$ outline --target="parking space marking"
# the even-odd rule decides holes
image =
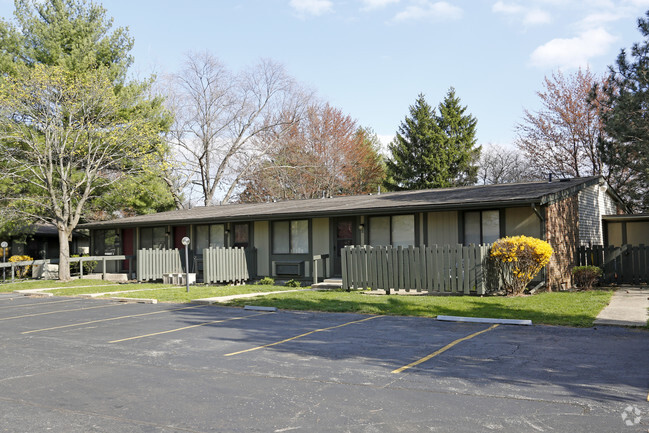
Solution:
[[[410,368],[420,364],[427,361],[436,356],[446,351],[461,342],[465,341],[492,330],[499,326],[497,323],[487,328],[464,337],[456,340],[450,343],[438,350],[429,355],[402,367],[399,368],[392,371],[392,373],[400,373]]]
[[[316,333],[346,326],[352,324],[363,322],[384,316],[373,316],[367,318],[325,328],[315,330],[276,342],[240,351],[226,354],[223,356],[232,356],[261,349],[277,345],[297,339],[306,336]]]
[[[54,301],[46,301],[42,302],[28,303],[16,305],[6,306],[0,307],[0,310],[15,308],[22,307],[29,307],[46,305],[53,304],[73,302],[77,301],[81,301],[84,299],[78,298],[76,299],[69,299]]]
[[[184,330],[217,323],[222,323],[236,320],[240,320],[267,314],[271,314],[271,312],[263,312],[255,314],[246,316],[241,316],[233,318],[210,321],[197,324],[169,330],[137,336],[121,339],[110,341],[108,343],[112,344],[126,341],[144,338],[176,332]]]
[[[122,319],[131,318],[164,313],[190,309],[194,309],[204,307],[208,307],[205,305],[199,305],[195,306],[191,306],[173,309],[162,310],[151,312],[137,314],[127,315],[115,317],[95,320],[78,323],[71,324],[52,327],[32,330],[23,332],[20,334],[28,334],[41,332],[55,330],[72,327],[81,326],[98,323],[105,322]]]
[[[0,318],[0,321],[30,317],[34,317],[38,316],[69,312],[94,309],[118,306],[123,306],[123,304],[118,304],[114,303],[116,304],[111,304],[98,306],[78,308],[72,309],[63,310],[59,310],[47,312],[28,314],[3,318]]]

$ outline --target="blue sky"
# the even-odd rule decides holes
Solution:
[[[185,52],[209,50],[234,70],[253,64],[262,56],[283,63],[290,75],[317,92],[318,96],[352,116],[363,126],[370,126],[386,141],[393,135],[419,93],[424,93],[430,105],[437,105],[451,86],[478,121],[478,144],[495,143],[508,146],[514,141],[514,125],[521,120],[523,109],[536,110],[540,108],[535,92],[541,89],[543,78],[560,68],[565,74],[588,66],[594,73],[604,73],[622,49],[641,39],[635,22],[649,7],[649,0],[447,0],[252,0],[248,1],[204,0],[103,0],[103,4],[118,26],[127,26],[135,40],[133,72],[141,77],[179,71]],[[0,0],[0,12],[5,19],[13,15],[13,1]]]

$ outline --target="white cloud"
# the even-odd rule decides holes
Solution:
[[[520,5],[514,4],[509,4],[502,1],[497,1],[492,7],[492,11],[498,13],[503,13],[509,15],[522,13],[523,9]]]
[[[581,34],[573,38],[563,39],[560,38],[554,39],[535,49],[531,56],[531,65],[539,67],[552,67],[569,68],[586,67],[590,58],[599,56],[607,53],[611,44],[619,39],[602,28],[598,28],[582,32]]]
[[[360,0],[363,5],[362,9],[365,10],[371,10],[383,8],[390,4],[397,3],[401,0]]]
[[[551,23],[552,19],[550,14],[542,10],[538,9],[531,9],[533,10],[526,11],[523,18],[523,23],[526,25],[535,25],[546,24]]]
[[[312,15],[316,16],[324,14],[333,11],[333,3],[329,0],[290,0],[290,6],[297,12],[302,15]]]
[[[393,21],[398,22],[413,20],[434,20],[459,19],[463,16],[463,10],[460,8],[443,1],[436,2],[434,3],[429,0],[425,0],[409,6],[404,10],[393,17]]]
[[[516,3],[506,3],[502,1],[499,1],[493,4],[492,9],[493,12],[509,16],[510,18],[522,23],[527,26],[536,25],[547,24],[552,21],[551,15],[547,12],[537,7],[524,7]]]

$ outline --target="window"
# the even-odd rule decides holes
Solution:
[[[308,220],[294,220],[292,221],[283,221],[273,222],[272,229],[273,249],[272,247],[273,254],[308,254],[309,250],[308,227]]]
[[[415,244],[415,228],[414,215],[401,215],[392,217],[392,227],[391,231],[392,235],[392,245],[396,247],[400,246],[405,247]]]
[[[373,246],[390,245],[397,247],[400,246],[405,247],[415,244],[415,219],[413,214],[405,215],[374,217],[369,218],[369,244]]]
[[[109,230],[97,230],[93,232],[93,255],[117,255],[119,248],[119,237],[117,232],[114,228]]]
[[[213,224],[211,225],[200,225],[196,226],[196,232],[195,250],[197,254],[202,254],[204,249],[222,247],[225,245],[224,241],[225,229],[223,224]]]
[[[390,230],[390,217],[370,217],[369,220],[369,225],[370,229],[369,234],[370,246],[384,246],[391,245]]]
[[[477,244],[485,244],[495,242],[500,236],[500,216],[498,210],[488,210],[484,211],[472,211],[464,213],[464,245]]]
[[[247,248],[249,245],[249,223],[239,223],[234,225],[234,238],[233,247],[240,247]]]
[[[140,249],[162,249],[166,248],[167,242],[167,233],[165,227],[149,227],[145,228],[140,228]]]

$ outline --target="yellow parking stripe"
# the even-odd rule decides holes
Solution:
[[[242,316],[233,318],[216,320],[188,326],[183,327],[170,330],[153,333],[131,337],[117,340],[109,341],[109,343],[117,343],[132,340],[144,338],[176,332],[184,330],[198,327],[212,324],[244,319],[257,316],[266,314],[270,314],[270,312],[264,312],[246,316]]]
[[[349,325],[366,321],[377,318],[383,316],[373,316],[367,318],[329,327],[315,330],[292,337],[284,340],[260,346],[236,352],[226,354],[225,356],[232,356],[261,349],[277,345],[300,338],[315,333],[329,330]]]
[[[205,305],[200,305],[196,306],[184,307],[180,308],[163,310],[152,312],[121,316],[110,318],[101,319],[90,321],[46,328],[27,331],[22,332],[22,334],[29,334],[66,328],[80,326],[123,319],[152,315],[183,310],[199,308],[207,306]]]
[[[90,307],[86,307],[73,309],[63,310],[59,310],[48,312],[28,314],[3,318],[0,318],[0,321],[29,317],[32,317],[46,315],[61,313],[93,309],[110,307],[121,306],[120,304],[108,304],[110,305],[105,305]]]
[[[440,349],[429,355],[407,365],[392,371],[392,373],[399,373],[403,371],[427,361],[436,356],[446,351],[454,346],[459,343],[470,339],[475,337],[481,334],[489,331],[499,326],[498,324],[494,324],[488,328],[478,332],[476,332],[465,337],[456,340],[448,344]]]

